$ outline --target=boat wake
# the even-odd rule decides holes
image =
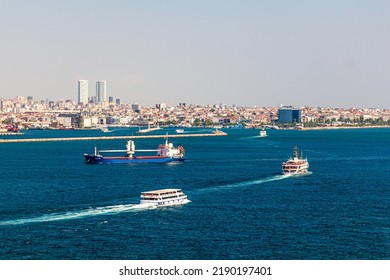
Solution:
[[[36,217],[15,219],[11,220],[0,221],[0,226],[16,225],[20,225],[36,223],[41,223],[57,221],[78,219],[103,215],[112,215],[127,212],[136,212],[151,209],[156,209],[157,206],[146,204],[122,204],[118,205],[115,205],[92,208],[58,213],[47,214]],[[274,181],[285,179],[295,175],[276,175],[273,176],[256,180],[244,181],[235,183],[216,186],[193,190],[188,192],[199,192],[219,191],[234,188],[246,187],[258,185]]]
[[[62,213],[53,213],[44,215],[37,217],[16,219],[12,220],[4,221],[0,221],[0,226],[13,225],[17,225],[35,223],[39,223],[56,221],[77,219],[95,216],[104,215],[111,215],[126,212],[134,212],[147,209],[156,208],[155,206],[140,204],[127,204],[125,205],[116,205],[100,207],[93,208],[66,212]]]
[[[239,182],[230,184],[215,186],[202,189],[202,191],[210,191],[230,189],[231,188],[246,187],[263,184],[269,182],[286,179],[287,178],[291,177],[293,175],[289,175],[285,174],[287,175],[277,175],[269,177],[256,180],[254,180]]]
[[[291,174],[291,176],[298,177],[303,176],[307,176],[313,174],[313,172],[311,171],[309,171],[305,173]]]

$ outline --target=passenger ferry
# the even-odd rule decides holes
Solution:
[[[107,133],[110,132],[107,126],[104,126],[100,127],[101,132]]]
[[[141,193],[140,198],[140,204],[155,206],[159,207],[162,206],[169,206],[185,204],[190,202],[190,200],[188,200],[187,195],[184,194],[181,189],[162,189],[160,190],[156,190],[144,192]]]
[[[267,133],[263,127],[262,130],[260,132],[259,136],[262,137],[266,137],[267,135]]]
[[[126,146],[126,150],[102,150],[98,151],[96,147],[95,148],[94,154],[84,154],[86,164],[87,163],[97,164],[114,163],[163,163],[174,162],[179,161],[180,162],[185,160],[185,150],[180,144],[176,147],[172,146],[174,145],[166,139],[165,144],[160,144],[157,149],[149,150],[136,150],[135,147],[134,141],[130,140],[128,141]],[[121,153],[123,152],[127,153],[123,156],[104,156],[99,153]],[[156,152],[156,155],[136,155],[136,152]]]
[[[298,149],[296,146],[294,149],[294,156],[293,158],[289,158],[287,161],[282,164],[282,173],[286,175],[292,175],[297,174],[295,175],[302,174],[307,174],[308,172],[309,164],[307,159],[303,159],[302,154],[301,152],[301,158],[298,158]]]

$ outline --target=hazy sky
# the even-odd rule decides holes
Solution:
[[[50,99],[71,98],[77,101],[77,82],[80,78],[89,80],[89,95],[95,95],[96,80],[107,80],[107,94],[128,103],[137,102],[144,105],[164,102],[175,105],[182,102],[204,105],[216,103],[233,104],[247,106],[275,106],[279,103],[296,106],[353,107],[367,107],[390,108],[390,1],[386,0],[306,0],[252,0],[191,0],[140,1],[124,0],[63,1],[47,0],[0,0],[0,97],[10,98],[19,95],[32,96],[36,99]]]

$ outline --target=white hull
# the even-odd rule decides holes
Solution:
[[[282,174],[287,175],[297,175],[308,174],[309,163],[308,163],[307,159],[303,159],[301,154],[301,158],[298,158],[298,149],[296,146],[294,149],[294,157],[290,159],[282,164]]]
[[[140,204],[153,206],[157,207],[172,206],[185,204],[191,202],[190,200],[186,199],[173,199],[171,200],[167,200],[155,202],[145,201],[140,200]]]
[[[287,175],[292,175],[307,174],[308,172],[309,165],[306,161],[306,163],[300,165],[284,164],[282,170],[282,174]]]
[[[305,170],[289,171],[283,171],[282,174],[285,175],[295,175],[308,174],[308,170],[306,168]]]
[[[142,192],[141,195],[140,204],[143,205],[149,205],[155,207],[172,206],[185,204],[191,201],[187,199],[187,196],[180,190],[182,189],[164,189],[160,190],[157,190],[145,192]]]

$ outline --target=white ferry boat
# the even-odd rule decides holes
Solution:
[[[184,133],[185,132],[184,129],[176,129],[176,131],[175,129],[176,133]]]
[[[100,128],[101,131],[105,133],[110,132],[108,128],[109,127],[104,126]]]
[[[140,204],[158,206],[158,207],[163,206],[169,206],[185,204],[190,202],[191,201],[187,199],[187,195],[184,194],[181,189],[162,189],[160,190],[156,190],[144,192],[141,193],[140,200]]]
[[[263,127],[262,130],[261,130],[259,135],[261,136],[259,137],[266,137],[267,135],[267,133]]]
[[[294,149],[294,156],[293,158],[289,158],[287,161],[282,164],[282,173],[287,175],[302,174],[307,174],[308,172],[309,164],[307,159],[303,159],[302,155],[302,153],[300,158],[298,158],[298,149],[296,146]]]

